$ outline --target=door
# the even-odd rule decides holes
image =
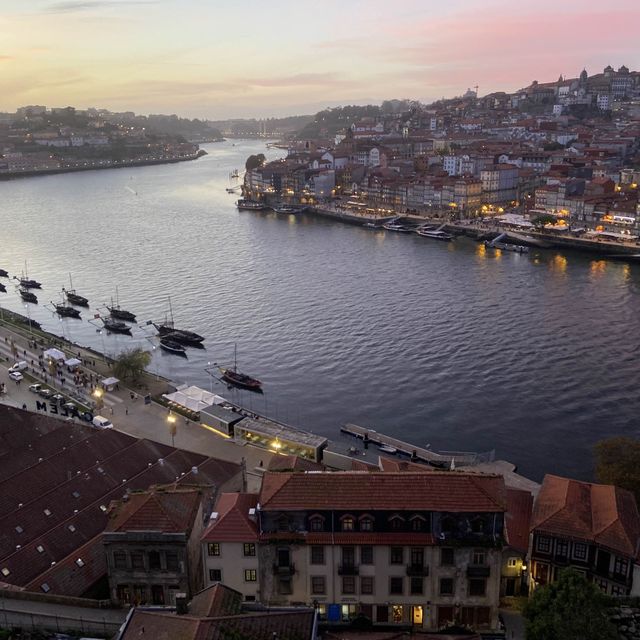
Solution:
[[[162,585],[152,585],[151,592],[152,590],[152,603],[155,605],[165,605],[164,593],[164,589]]]
[[[514,578],[507,578],[506,583],[505,595],[508,596],[513,596],[515,595],[515,591],[516,579]]]
[[[422,626],[423,622],[423,607],[420,605],[416,605],[412,607],[412,621],[413,625],[418,626]]]

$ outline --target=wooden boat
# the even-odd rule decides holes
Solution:
[[[194,332],[186,330],[175,329],[171,303],[169,298],[169,304],[170,320],[165,319],[164,323],[159,325],[154,323],[152,323],[157,330],[161,338],[168,338],[179,343],[194,346],[203,346],[200,344],[204,341],[204,337]]]
[[[420,229],[416,232],[419,236],[428,238],[448,242],[452,240],[453,236],[441,230],[435,229],[437,230],[425,229]]]
[[[243,199],[239,199],[236,203],[237,208],[240,210],[264,210],[268,208],[264,203]]]
[[[121,308],[119,304],[118,288],[116,286],[116,301],[115,306],[112,298],[111,303],[111,307],[107,306],[107,308],[110,313],[112,318],[132,322],[136,322],[136,318],[135,314]]]
[[[9,275],[7,271],[3,269],[0,269],[0,277],[9,277]]]
[[[24,301],[29,302],[36,304],[38,303],[38,300],[35,294],[27,289],[22,288],[18,290],[21,297]]]
[[[276,213],[288,215],[295,215],[303,212],[304,208],[303,207],[285,204],[281,204],[277,205],[273,205],[272,208]]]
[[[70,284],[70,289],[62,288],[63,293],[69,303],[78,306],[89,307],[88,299],[76,293],[72,283],[71,274],[69,274]]]
[[[169,338],[160,338],[160,348],[167,352],[172,353],[178,355],[186,356],[186,352],[185,347],[181,344]]]
[[[6,294],[6,288],[4,284],[0,283],[0,292],[5,292]]]
[[[131,335],[131,331],[130,326],[121,321],[114,319],[110,317],[102,318],[105,329],[109,332],[114,333]]]
[[[35,288],[41,288],[42,284],[37,281],[28,277],[27,264],[25,260],[25,269],[23,273],[20,278],[15,277],[13,278],[18,280],[21,287],[28,289]]]
[[[254,391],[261,392],[262,383],[261,381],[246,374],[242,373],[237,370],[237,349],[234,344],[234,367],[232,368],[218,367],[221,374],[222,379],[233,385]]]
[[[56,303],[52,301],[51,303],[54,307],[57,314],[62,317],[67,317],[80,319],[81,316],[79,311],[73,307],[62,303]]]

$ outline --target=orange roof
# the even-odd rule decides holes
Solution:
[[[197,593],[193,598],[189,606],[189,615],[197,617],[213,617],[231,615],[235,615],[240,613],[243,599],[243,594],[220,583],[217,583]]]
[[[425,510],[459,512],[497,512],[506,510],[506,495],[504,481],[501,476],[443,472],[344,472],[292,473],[265,473],[259,498],[262,509],[292,510],[331,509]]]
[[[541,533],[590,541],[625,555],[636,557],[640,542],[640,517],[634,496],[630,492],[611,485],[601,485],[563,478],[547,474],[535,502],[531,525],[531,529]]]
[[[529,491],[507,488],[507,503],[508,507],[505,519],[506,536],[509,546],[523,553],[527,553],[529,538],[529,531],[531,519],[533,503],[533,496]]]
[[[257,507],[258,494],[236,493],[223,493],[216,504],[215,510],[219,515],[207,528],[200,539],[204,542],[246,542],[257,541],[258,537],[257,523],[249,515],[249,509]]]

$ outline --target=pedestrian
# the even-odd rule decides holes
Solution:
[[[23,403],[22,408],[23,410],[27,410],[27,404],[25,403]]]
[[[129,407],[125,406],[125,414],[128,415],[128,408]]]

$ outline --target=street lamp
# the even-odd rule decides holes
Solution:
[[[169,430],[172,440],[172,447],[174,447],[174,439],[177,431],[176,418],[171,412],[167,417],[167,421]]]
[[[95,397],[96,407],[99,411],[103,406],[103,397],[104,393],[101,389],[97,388],[96,388],[93,393],[94,397]]]

